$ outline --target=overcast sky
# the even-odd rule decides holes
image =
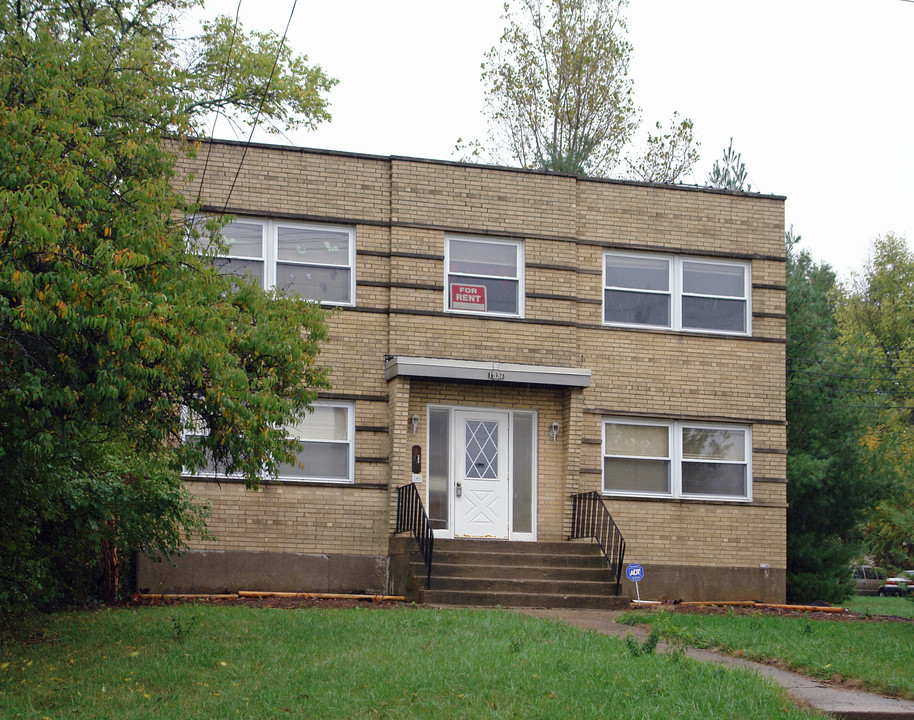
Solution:
[[[914,67],[914,3],[907,0],[769,0],[754,3],[729,0],[631,0],[627,15],[634,55],[631,71],[644,128],[660,119],[665,124],[674,110],[693,119],[702,157],[688,183],[704,184],[711,166],[731,140],[745,162],[753,190],[787,196],[786,216],[816,259],[830,263],[843,278],[862,265],[873,237],[895,231],[914,243],[914,93],[911,78]],[[468,0],[446,3],[429,0],[340,0],[318,3],[298,0],[287,42],[341,82],[330,94],[333,121],[316,131],[291,134],[291,144],[333,150],[451,160],[457,139],[484,138],[483,91],[479,75],[484,52],[499,40],[502,28],[501,0]],[[294,0],[241,0],[241,20],[247,29],[272,29],[282,35]],[[238,0],[207,0],[205,15],[234,14]],[[226,125],[216,128],[218,137],[236,137]],[[257,132],[255,141],[288,142]]]

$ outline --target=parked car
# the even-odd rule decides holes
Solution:
[[[887,577],[884,570],[868,565],[854,567],[853,574],[856,584],[856,592],[861,595],[896,596],[905,595],[914,591],[914,570],[906,570],[893,577]]]
[[[887,593],[885,591],[887,575],[884,571],[869,565],[861,565],[853,569],[853,576],[856,583],[856,593],[863,595],[878,595],[883,596]]]
[[[886,578],[885,585],[878,590],[877,594],[881,596],[894,596],[905,595],[912,591],[912,584],[914,581],[911,577],[907,575],[907,571],[902,571],[898,576]]]
[[[914,570],[901,570],[896,577],[886,579],[887,587],[891,584],[897,586],[899,590],[898,594],[910,594],[914,593]]]

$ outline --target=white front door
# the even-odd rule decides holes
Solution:
[[[454,456],[454,533],[456,537],[508,538],[509,529],[509,512],[508,441],[509,413],[487,410],[461,410],[455,412],[455,436],[457,441]]]

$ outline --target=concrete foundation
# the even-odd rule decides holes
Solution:
[[[644,600],[725,601],[740,601],[751,600],[770,603],[784,603],[786,599],[786,570],[757,567],[713,567],[649,564],[642,564],[645,578],[639,583],[640,597]],[[621,592],[635,599],[637,595],[635,584],[629,581],[623,572]]]
[[[290,592],[329,592],[383,594],[387,592],[388,568],[388,556],[310,554],[240,551],[210,551],[190,551],[172,561],[155,562],[144,556],[139,557],[137,563],[137,587],[141,592],[160,593],[218,593],[242,590],[264,590]]]
[[[389,556],[307,554],[241,551],[190,551],[173,561],[155,562],[145,557],[137,558],[137,587],[140,591],[155,593],[215,593],[260,590],[295,592],[330,592],[380,594],[395,592],[415,601],[419,599],[425,586],[425,577],[415,577],[408,556],[414,544],[411,538],[397,537],[390,540]],[[785,603],[785,571],[764,568],[688,566],[643,564],[645,575],[638,588],[623,575],[621,593],[636,599],[639,589],[642,600],[726,601],[741,600],[775,603]]]

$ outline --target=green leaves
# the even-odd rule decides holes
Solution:
[[[290,455],[282,427],[306,411],[319,388],[328,387],[328,371],[315,363],[326,330],[324,313],[313,304],[275,297],[219,275],[207,255],[190,254],[188,221],[197,208],[175,190],[175,156],[193,151],[193,145],[177,139],[202,126],[206,111],[216,107],[251,122],[257,96],[267,93],[262,112],[271,122],[314,124],[327,118],[324,92],[333,82],[279,46],[277,38],[239,34],[229,47],[222,20],[188,46],[175,42],[172,20],[188,3],[178,0],[74,2],[64,0],[0,3],[0,250],[0,485],[7,506],[0,520],[0,585],[6,586],[0,605],[29,595],[92,591],[81,582],[136,548],[169,554],[182,548],[184,534],[202,528],[202,515],[180,480],[181,468],[203,463],[182,447],[183,407],[194,407],[211,433],[202,444],[254,484],[266,467]],[[231,96],[210,95],[224,80]],[[209,60],[184,63],[184,53],[195,45],[189,56]],[[267,56],[279,56],[275,71]],[[219,228],[212,221],[207,239]]]
[[[748,177],[745,165],[741,160],[741,154],[734,151],[732,147],[732,137],[729,146],[723,150],[722,158],[715,161],[708,178],[708,186],[716,188],[739,191],[751,192],[751,186],[748,182]]]
[[[837,343],[836,278],[830,267],[815,263],[809,254],[796,248],[799,238],[788,233],[787,291],[787,442],[789,453],[787,461],[787,583],[788,597],[802,602],[839,601],[852,589],[847,565],[859,550],[856,532],[859,521],[885,489],[885,477],[866,468],[867,451],[862,442],[866,429],[866,412],[847,396],[849,385],[841,348]]]
[[[858,391],[873,408],[865,441],[870,450],[872,464],[892,480],[892,485],[869,515],[865,528],[867,546],[877,563],[890,568],[906,569],[914,563],[914,413],[914,255],[903,238],[890,233],[875,240],[865,266],[844,292],[838,315],[841,339],[853,352]]]
[[[642,156],[634,161],[627,159],[630,170],[637,179],[647,182],[662,183],[673,183],[690,171],[699,158],[698,143],[694,141],[693,122],[688,118],[680,120],[678,111],[674,111],[670,124],[670,129],[665,133],[659,121],[655,125],[658,135],[648,132],[645,152]]]
[[[486,53],[482,76],[487,89],[487,104],[484,112],[490,120],[490,139],[494,147],[522,166],[605,175],[615,164],[637,125],[631,80],[627,73],[632,49],[624,34],[623,0],[521,0],[515,5],[505,4],[506,27],[499,45]]]

